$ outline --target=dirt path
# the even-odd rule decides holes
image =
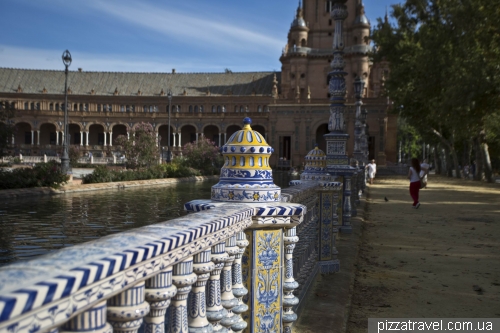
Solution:
[[[477,317],[500,317],[500,186],[496,184],[480,184],[470,181],[462,181],[436,176],[429,178],[429,188],[420,191],[421,209],[412,209],[407,179],[380,179],[368,189],[368,200],[360,253],[358,259],[354,291],[347,328],[348,333],[367,332],[367,318],[450,317],[472,318]]]

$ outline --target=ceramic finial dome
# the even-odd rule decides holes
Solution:
[[[315,148],[308,153],[305,158],[305,166],[304,171],[301,175],[301,180],[328,180],[331,176],[327,173],[326,164],[326,155],[316,144]]]
[[[211,199],[218,201],[256,202],[275,201],[280,201],[281,197],[281,189],[273,183],[272,170],[269,164],[269,160],[270,156],[274,150],[267,143],[264,138],[259,132],[252,130],[251,126],[251,119],[247,117],[243,121],[243,129],[233,134],[221,149],[224,159],[224,164],[221,170],[220,181],[212,187],[212,192]]]

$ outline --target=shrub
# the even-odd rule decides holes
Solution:
[[[134,170],[112,170],[105,166],[97,166],[92,174],[87,175],[83,177],[82,182],[84,184],[108,182],[129,181],[168,178],[176,178],[202,175],[199,171],[181,164],[173,162],[171,164],[155,165],[149,168],[138,169]]]
[[[117,140],[118,144],[122,146],[127,160],[127,165],[131,168],[136,168],[145,166],[149,167],[159,162],[159,156],[158,141],[156,138],[156,133],[151,124],[142,122],[137,125],[131,133],[130,139],[123,135],[118,136]]]
[[[223,162],[222,156],[220,155],[219,148],[210,140],[206,138],[202,138],[196,143],[187,143],[183,148],[183,154],[185,157],[184,163],[187,166],[200,170],[203,175],[212,175],[218,172]]]
[[[11,170],[13,171],[0,170],[0,189],[15,189],[20,188],[43,187],[49,187],[58,188],[68,180],[68,176],[62,173],[60,166],[57,162],[53,161],[46,163],[38,163],[32,168],[18,168]]]

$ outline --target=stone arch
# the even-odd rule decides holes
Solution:
[[[318,148],[322,150],[326,153],[326,141],[324,137],[325,134],[329,133],[328,127],[328,123],[322,123],[317,126],[314,133],[315,133],[315,143],[318,144]]]
[[[39,125],[40,134],[40,140],[39,144],[44,145],[56,145],[57,139],[56,130],[57,132],[57,126],[51,122],[44,122]]]
[[[197,126],[192,124],[184,124],[180,127],[181,141],[181,146],[183,146],[188,143],[192,142],[196,142],[196,140]]]
[[[158,132],[160,137],[160,146],[168,146],[168,124],[163,124],[158,126]],[[170,145],[173,146],[174,138],[174,133],[176,133],[175,128],[172,124],[170,127]]]
[[[81,124],[77,122],[72,123],[74,122],[68,124],[68,131],[70,136],[69,139],[69,144],[78,145],[82,144],[81,143]]]
[[[105,125],[101,123],[97,122],[93,122],[95,123],[87,124],[89,133],[89,145],[92,146],[100,145],[100,146],[104,145]]]
[[[112,131],[112,145],[118,145],[118,140],[117,142],[118,137],[123,135],[123,136],[127,137],[128,129],[127,125],[125,124],[115,124],[111,127]]]
[[[26,121],[20,121],[15,123],[14,127],[15,127],[15,134],[14,142],[17,144],[32,144],[32,139],[31,132],[33,129],[33,127],[31,123]]]
[[[205,125],[203,131],[203,133],[204,137],[205,137],[214,142],[215,142],[216,146],[220,146],[219,138],[220,136],[220,130],[218,126],[210,124],[211,125]]]

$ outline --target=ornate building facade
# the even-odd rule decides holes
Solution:
[[[171,150],[178,156],[184,144],[206,137],[221,145],[235,132],[241,129],[242,112],[253,119],[253,129],[261,133],[276,150],[270,161],[272,166],[302,165],[306,154],[317,144],[324,150],[329,114],[328,75],[333,55],[332,42],[335,29],[330,17],[332,2],[328,0],[306,0],[299,6],[290,28],[287,41],[280,58],[282,65],[282,72],[208,73],[178,73],[174,70],[170,73],[88,72],[83,69],[68,72],[68,103],[70,144],[79,146],[82,152],[92,152],[95,157],[121,154],[116,142],[117,136],[128,135],[140,122],[150,122],[156,130],[160,141],[160,149],[167,150],[168,134],[168,91],[172,91],[171,108]],[[18,110],[13,120],[16,130],[9,149],[9,154],[38,155],[55,155],[62,151],[64,102],[64,71],[0,68],[0,101],[7,102]],[[363,100],[367,113],[370,158],[375,158],[380,166],[396,160],[396,117],[388,113],[390,103],[381,94],[384,76],[388,74],[388,64],[372,64],[368,58],[370,26],[361,0],[347,0],[349,14],[344,27],[347,97],[346,127],[349,134],[348,151],[352,153],[355,109],[354,105],[353,84],[355,78],[361,76],[366,82]]]

